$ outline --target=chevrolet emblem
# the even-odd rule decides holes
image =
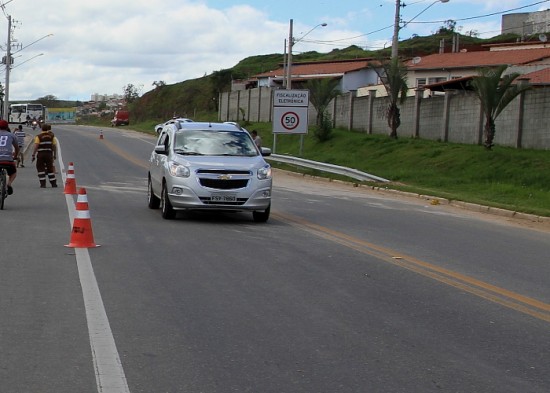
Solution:
[[[218,177],[219,180],[231,180],[232,176],[227,174],[223,174]]]

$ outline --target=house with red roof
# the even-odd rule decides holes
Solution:
[[[291,80],[292,88],[297,89],[301,88],[304,82],[311,79],[326,78],[338,78],[340,82],[337,88],[343,93],[356,90],[361,87],[371,84],[378,84],[379,78],[377,72],[371,65],[379,62],[371,58],[362,58],[364,59],[322,61],[302,62],[292,64],[291,71]],[[257,82],[255,87],[266,87],[281,88],[285,87],[285,68],[283,67],[276,70],[265,72],[254,76],[254,78]]]
[[[488,45],[488,50],[472,52],[440,53],[412,59],[407,62],[409,88],[419,88],[423,87],[431,90],[460,89],[467,85],[465,82],[478,74],[480,69],[505,65],[509,66],[505,73],[517,72],[521,75],[520,79],[525,80],[532,84],[543,85],[550,84],[549,72],[547,71],[550,67],[550,43],[543,42],[527,43]]]
[[[486,45],[484,51],[462,51],[447,53],[439,53],[411,59],[405,62],[408,72],[407,77],[409,88],[409,95],[414,95],[417,88],[426,88],[426,96],[436,91],[468,89],[471,78],[477,75],[482,68],[508,65],[507,73],[518,72],[522,76],[517,80],[525,80],[534,86],[546,86],[550,84],[550,42],[537,42],[494,44]],[[291,69],[292,88],[300,89],[307,80],[322,78],[335,78],[339,80],[338,90],[343,93],[357,91],[356,96],[365,96],[375,89],[377,96],[385,96],[386,92],[375,69],[371,66],[379,61],[373,58],[363,58],[361,59],[325,61],[317,61],[294,63]],[[239,87],[235,83],[233,90],[258,87],[285,88],[285,67],[259,74]]]

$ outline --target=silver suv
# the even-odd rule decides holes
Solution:
[[[161,208],[163,218],[168,219],[174,218],[177,210],[202,210],[251,211],[255,222],[264,222],[268,220],[270,212],[272,184],[271,167],[264,159],[261,151],[257,148],[248,132],[237,125],[221,123],[195,122],[174,122],[163,127],[150,158],[148,181],[148,206],[152,209]],[[269,149],[262,149],[265,156],[270,154]]]

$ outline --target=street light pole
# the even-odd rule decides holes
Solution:
[[[285,77],[286,83],[286,89],[291,89],[292,67],[292,52],[294,44],[299,42],[314,30],[319,27],[323,27],[327,26],[327,23],[321,23],[315,26],[298,39],[295,41],[293,37],[293,21],[294,20],[290,19],[289,35],[288,44],[288,52],[286,58],[287,58],[286,67]]]
[[[9,96],[10,74],[12,67],[13,62],[12,59],[12,55],[18,53],[36,43],[48,37],[53,36],[51,33],[44,36],[38,39],[23,47],[17,48],[19,49],[12,53],[12,20],[11,15],[8,15],[8,35],[7,42],[6,57],[4,62],[6,66],[5,87],[4,91],[5,93],[4,97],[3,118],[9,122]],[[27,60],[19,65],[20,65],[35,58],[44,55],[42,54],[37,55],[32,58]]]
[[[36,58],[44,55],[44,53],[39,53],[41,54],[38,54],[20,63],[18,63],[18,65],[11,68],[13,69],[18,67]]]
[[[292,75],[292,56],[293,48],[294,44],[299,42],[310,33],[318,27],[323,27],[327,26],[327,23],[321,23],[315,26],[295,41],[293,37],[293,19],[290,19],[289,27],[288,50],[286,57],[285,81],[286,89],[288,90],[292,89],[292,81],[291,83]],[[299,155],[302,156],[303,146],[303,139],[304,137],[302,133],[300,136],[300,146]],[[276,134],[274,134],[274,142],[273,146],[275,149],[276,143]]]

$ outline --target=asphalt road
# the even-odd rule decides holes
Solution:
[[[60,172],[73,162],[77,187],[86,189],[94,241],[101,247],[69,249],[77,195],[64,195],[64,187],[40,189],[34,167],[21,168],[0,220],[2,236],[0,275],[0,392],[133,392],[486,392],[505,393],[550,391],[550,230],[541,228],[373,190],[275,173],[272,216],[266,224],[254,224],[250,213],[181,213],[176,220],[168,221],[146,206],[147,162],[154,143],[153,137],[121,129],[55,126],[61,149],[58,165]]]

